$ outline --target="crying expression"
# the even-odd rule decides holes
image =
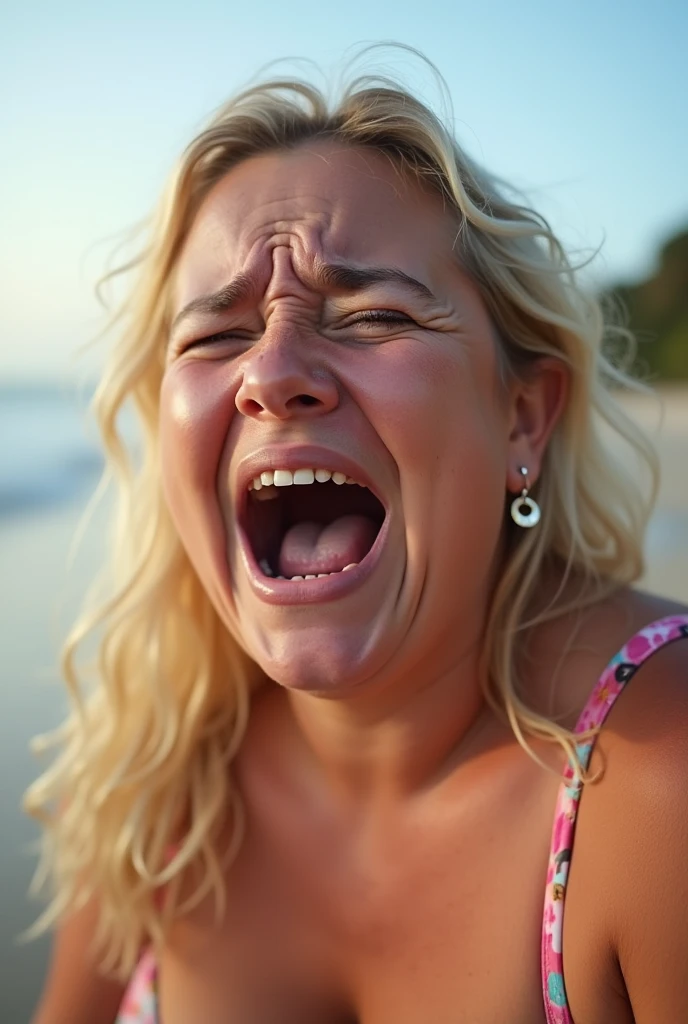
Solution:
[[[501,532],[508,428],[494,332],[478,290],[461,267],[454,249],[458,222],[439,197],[407,178],[383,154],[321,142],[289,152],[267,154],[242,162],[219,181],[204,200],[185,243],[174,274],[170,332],[161,399],[162,472],[168,506],[188,556],[225,626],[268,676],[285,686],[336,695],[430,663],[448,668],[484,611]]]

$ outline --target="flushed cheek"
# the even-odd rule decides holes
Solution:
[[[480,457],[480,449],[492,450],[504,431],[503,414],[499,408],[494,360],[487,354],[480,359],[470,358],[468,353],[454,354],[453,349],[462,345],[460,341],[449,337],[438,353],[430,347],[411,340],[380,350],[380,359],[360,365],[355,384],[358,400],[370,422],[375,424],[382,439],[395,457],[398,450],[400,466],[406,465],[432,479],[449,464],[457,467],[464,461],[471,464]]]
[[[374,400],[372,395],[368,415],[379,424],[380,435],[399,466],[409,562],[438,564],[433,554],[440,550],[443,569],[469,572],[480,563],[487,564],[498,542],[502,519],[506,425],[498,400],[495,379],[486,358],[484,366],[460,365],[456,360],[427,357],[419,360],[405,360],[403,365],[387,366],[388,379],[397,382],[393,390],[381,383]]]
[[[216,604],[228,591],[226,574],[225,531],[217,498],[217,474],[225,441],[235,406],[236,389],[221,365],[201,360],[173,366],[166,372],[161,389],[160,432],[162,479],[167,503],[183,544],[203,583]]]

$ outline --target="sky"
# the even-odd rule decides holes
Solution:
[[[602,247],[587,273],[599,281],[635,280],[650,272],[662,241],[688,222],[688,133],[686,126],[688,6],[683,0],[581,0],[575,3],[501,0],[349,0],[345,2],[252,0],[118,0],[117,4],[52,0],[21,0],[0,15],[0,378],[46,380],[83,375],[99,365],[101,350],[78,359],[78,350],[105,325],[92,290],[121,234],[149,213],[177,156],[217,106],[274,60],[292,58],[280,71],[318,76],[297,58],[312,61],[329,81],[364,43],[394,41],[414,45],[436,64],[449,86],[459,140],[472,155],[524,191],[573,251],[585,256]],[[437,107],[439,92],[417,60],[387,52],[367,59],[367,66],[391,70]]]

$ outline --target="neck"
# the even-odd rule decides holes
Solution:
[[[464,649],[456,650],[442,664],[426,658],[403,676],[365,685],[359,692],[334,699],[290,690],[287,698],[297,732],[304,745],[307,759],[327,786],[331,795],[345,806],[358,807],[397,803],[432,787],[466,754],[486,709],[479,681],[480,638],[476,637]]]

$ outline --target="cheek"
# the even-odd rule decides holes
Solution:
[[[506,413],[499,401],[496,361],[491,343],[486,341],[486,350],[475,355],[461,348],[462,342],[447,338],[447,344],[436,348],[406,342],[382,357],[378,366],[368,368],[365,387],[367,409],[372,420],[380,424],[381,435],[395,457],[398,450],[400,468],[412,469],[415,478],[422,477],[434,480],[447,474],[454,476],[464,468],[473,474],[481,463],[498,463],[501,472],[507,432]]]
[[[434,351],[411,345],[400,347],[382,360],[379,375],[369,374],[367,412],[399,467],[409,558],[425,559],[428,549],[439,547],[454,564],[467,568],[488,561],[499,538],[503,513],[508,428],[506,414],[500,402],[494,348],[478,353],[458,349],[462,342],[448,338],[449,345]]]
[[[235,391],[219,364],[196,362],[175,365],[166,372],[161,389],[160,418],[161,470],[166,501],[182,542],[201,577],[208,583],[208,576],[218,571],[218,553],[223,550],[223,528],[217,502],[216,485],[219,462],[235,406]]]

